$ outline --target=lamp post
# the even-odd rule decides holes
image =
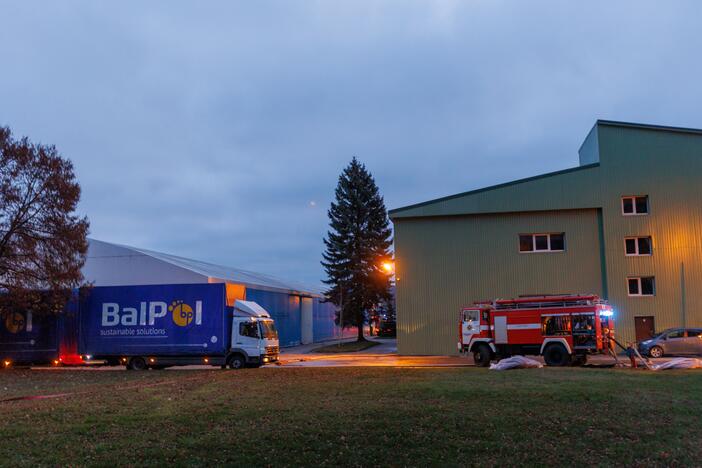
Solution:
[[[343,340],[343,328],[344,330],[343,321],[343,281],[339,281],[340,299],[340,310],[339,314],[340,314],[339,320],[340,324],[340,335],[338,345],[340,348]]]
[[[380,272],[391,278],[394,276],[395,270],[395,264],[393,260],[384,260],[379,266],[379,268]],[[376,318],[377,316],[379,321],[380,321],[377,313]],[[371,326],[371,330],[372,332],[372,328]]]

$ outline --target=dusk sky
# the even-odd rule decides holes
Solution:
[[[321,253],[328,222],[326,215],[340,171],[356,155],[373,173],[389,209],[467,190],[576,166],[579,146],[597,118],[702,128],[702,2],[423,1],[337,1],[108,2],[80,1],[42,2],[0,0],[0,124],[36,142],[51,144],[74,163],[83,191],[80,211],[91,219],[91,237],[266,273],[315,285],[322,279]]]

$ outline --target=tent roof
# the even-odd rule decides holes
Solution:
[[[285,280],[269,275],[236,268],[219,265],[160,252],[124,245],[101,241],[97,241],[132,251],[140,255],[148,256],[155,259],[211,278],[233,283],[242,284],[248,287],[265,289],[304,295],[321,296],[323,293],[321,289],[307,286],[294,282]],[[95,242],[96,240],[90,238],[90,242]]]

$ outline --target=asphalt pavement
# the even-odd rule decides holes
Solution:
[[[397,344],[395,339],[375,338],[369,338],[380,343],[364,351],[348,353],[315,353],[313,350],[322,346],[333,345],[333,343],[308,345],[282,349],[278,367],[411,367],[459,367],[474,364],[471,358],[452,356],[401,356],[397,354]]]
[[[397,354],[397,343],[395,339],[379,338],[374,337],[370,339],[380,344],[359,352],[331,353],[317,353],[313,350],[335,344],[334,342],[318,343],[281,349],[279,362],[266,365],[266,368],[336,367],[456,367],[475,366],[471,355],[461,356],[406,356]],[[122,366],[115,367],[97,366],[93,365],[84,367],[35,367],[35,369],[56,370],[124,370]],[[595,355],[589,358],[588,365],[609,365],[615,362],[612,357]],[[211,366],[194,365],[190,366],[174,367],[170,369],[212,369]],[[654,363],[666,362],[669,358],[652,359]],[[536,356],[529,357],[543,363],[543,358]],[[621,361],[628,365],[628,359],[620,357]],[[344,341],[352,341],[355,339],[348,339]]]

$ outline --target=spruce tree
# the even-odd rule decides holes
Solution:
[[[335,199],[328,212],[330,220],[330,228],[324,241],[326,247],[322,263],[328,276],[324,282],[329,286],[326,292],[327,300],[339,307],[336,321],[342,328],[352,326],[358,327],[358,341],[364,341],[363,330],[367,311],[381,302],[390,298],[390,278],[381,268],[382,262],[390,260],[391,231],[384,201],[372,176],[363,165],[354,157],[350,164],[345,168],[339,178],[335,193]],[[342,312],[343,324],[338,312]]]

